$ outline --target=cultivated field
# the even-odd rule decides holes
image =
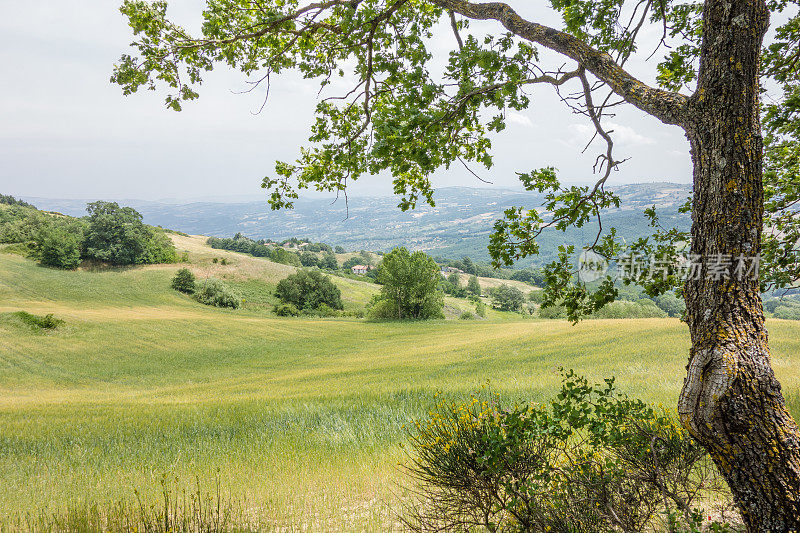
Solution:
[[[677,319],[593,320],[573,326],[564,321],[539,321],[495,313],[485,320],[414,323],[374,323],[352,319],[288,319],[269,316],[260,305],[270,300],[270,288],[290,267],[209,248],[189,239],[178,250],[189,249],[193,268],[227,279],[249,295],[250,305],[235,311],[206,307],[168,288],[177,265],[90,272],[65,272],[42,268],[19,256],[0,253],[0,504],[4,525],[23,524],[25,512],[45,517],[93,507],[107,513],[118,502],[155,504],[162,499],[162,479],[179,492],[199,484],[203,493],[219,489],[243,526],[293,530],[385,530],[396,524],[397,499],[402,497],[403,424],[426,413],[437,391],[450,396],[466,395],[486,386],[508,398],[543,401],[559,387],[558,366],[570,367],[596,380],[615,375],[621,390],[664,405],[674,405],[682,380],[688,343],[686,328]],[[770,323],[775,368],[794,407],[800,404],[800,322],[774,321]],[[53,313],[67,323],[51,333],[34,330],[11,313],[20,310],[38,314]],[[338,280],[349,306],[367,301],[376,287],[360,281]],[[210,257],[230,257],[232,265],[211,265]]]

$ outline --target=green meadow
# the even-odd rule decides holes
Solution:
[[[277,318],[267,312],[273,286],[291,267],[205,247],[188,239],[177,244],[191,252],[191,267],[201,275],[222,277],[246,297],[242,310],[208,308],[169,288],[171,278],[180,265],[70,272],[47,269],[10,252],[0,256],[0,530],[30,527],[32,517],[56,517],[95,507],[101,514],[121,504],[152,506],[163,499],[163,482],[176,491],[219,492],[242,527],[293,530],[387,530],[396,525],[399,502],[403,497],[404,424],[427,413],[437,393],[455,398],[492,392],[511,400],[544,401],[560,387],[559,366],[572,368],[594,380],[616,376],[620,390],[658,404],[674,405],[681,386],[689,343],[686,327],[676,319],[590,320],[574,326],[565,321],[542,321],[494,312],[485,320],[446,320],[423,323],[378,323],[355,319]],[[796,415],[800,406],[800,322],[770,321],[773,364]],[[377,290],[371,283],[337,278],[347,306],[363,305]],[[34,328],[18,317],[17,311],[55,315],[66,323],[53,331]],[[211,257],[230,257],[230,265],[211,263]]]

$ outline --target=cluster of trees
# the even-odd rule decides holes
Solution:
[[[226,250],[249,254],[254,256],[267,258],[274,262],[295,266],[314,267],[330,270],[336,270],[339,266],[333,249],[330,245],[323,243],[315,243],[296,238],[288,239],[278,243],[267,239],[254,240],[238,233],[232,238],[225,238],[211,237],[207,239],[207,244],[213,248]],[[288,250],[283,247],[288,244],[299,247],[297,251],[293,250]],[[337,253],[344,253],[343,248],[337,247]]]
[[[16,198],[10,195],[0,194],[0,204],[7,205],[13,205],[32,208],[36,208],[32,204]]]
[[[481,295],[481,288],[477,276],[473,275],[470,276],[466,285],[461,285],[461,275],[457,272],[451,272],[446,278],[442,278],[440,285],[441,289],[444,293],[458,298],[477,297]]]
[[[209,237],[206,242],[211,248],[233,251],[252,255],[256,257],[263,257],[278,263],[294,266],[301,266],[300,258],[298,254],[292,251],[286,250],[278,245],[266,240],[260,240],[256,241],[239,234],[232,238],[225,238]]]
[[[449,260],[438,257],[434,258],[438,264],[458,269],[467,274],[488,278],[511,280],[520,281],[540,287],[544,286],[545,280],[543,272],[539,269],[527,268],[523,269],[499,268],[493,266],[487,263],[474,263],[470,257],[465,256],[458,260]]]
[[[9,205],[0,211],[0,243],[18,243],[24,246],[28,255],[47,266],[74,270],[84,258],[116,265],[126,265],[175,262],[177,258],[174,246],[162,229],[143,224],[141,214],[129,207],[120,207],[117,203],[100,201],[87,204],[88,217],[75,218],[53,213],[45,213],[37,210],[29,204],[4,196],[3,204]]]
[[[763,305],[766,312],[771,313],[773,317],[786,320],[800,320],[800,295],[792,295],[790,294],[779,298],[772,296],[768,296],[764,297]]]

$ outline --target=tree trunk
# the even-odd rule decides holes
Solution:
[[[753,267],[749,258],[759,255],[763,212],[762,171],[762,139],[760,134],[758,73],[761,43],[768,24],[768,11],[764,0],[706,0],[703,17],[704,31],[696,94],[689,100],[689,123],[685,124],[694,162],[694,201],[691,251],[703,264],[697,277],[690,276],[684,289],[692,344],[685,382],[679,401],[679,414],[688,431],[705,446],[728,482],[749,532],[791,531],[800,529],[800,434],[785,405],[780,386],[772,371],[758,280],[736,267]]]

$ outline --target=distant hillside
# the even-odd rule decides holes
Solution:
[[[504,210],[512,206],[536,207],[542,203],[542,195],[523,191],[455,187],[436,190],[436,207],[424,205],[412,212],[400,212],[395,197],[351,197],[347,207],[343,200],[333,203],[327,199],[302,199],[296,202],[295,210],[272,212],[265,202],[238,203],[204,202],[180,204],[130,200],[124,201],[143,214],[145,222],[189,233],[217,236],[231,236],[238,232],[253,238],[283,239],[293,237],[303,237],[353,250],[361,249],[383,251],[402,245],[447,258],[456,258],[467,255],[478,261],[488,260],[487,245],[494,221],[502,216]],[[652,205],[659,206],[663,223],[688,228],[689,218],[678,214],[677,209],[690,193],[690,185],[669,183],[623,185],[616,189],[622,200],[622,208],[608,212],[604,217],[604,228],[615,226],[626,239],[633,239],[650,232],[641,210]],[[596,231],[595,226],[565,233],[547,231],[541,238],[542,255],[528,260],[521,264],[542,263],[553,258],[558,245],[565,243],[580,245]],[[41,208],[74,215],[83,215],[86,200],[59,200],[40,198],[25,198]]]

